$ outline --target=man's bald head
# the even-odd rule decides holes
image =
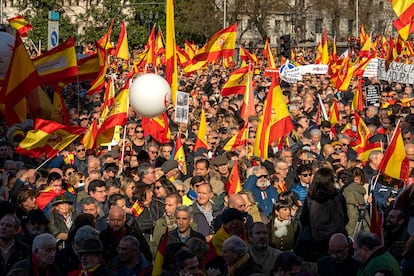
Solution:
[[[230,208],[234,208],[242,212],[245,212],[246,202],[245,202],[243,197],[239,194],[233,194],[229,196],[228,203],[228,207]]]
[[[332,235],[329,242],[329,250],[331,257],[335,263],[343,263],[349,256],[350,244],[348,239],[344,234],[340,233],[335,233],[337,234]]]
[[[119,206],[113,206],[109,211],[108,220],[110,228],[115,231],[119,231],[120,230],[124,227],[126,219],[126,215],[123,209]]]
[[[414,160],[414,144],[408,143],[403,147],[405,147],[405,151],[407,156],[409,160]]]

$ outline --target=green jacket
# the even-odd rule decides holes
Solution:
[[[366,191],[363,185],[359,184],[360,183],[353,182],[345,188],[342,193],[346,201],[347,211],[348,216],[349,220],[346,226],[347,233],[351,236],[354,234],[354,231],[357,224],[359,211],[357,205],[365,202],[364,197]],[[369,229],[369,225],[366,224],[370,222],[369,214],[369,210],[365,209],[365,217],[366,221],[364,221],[363,228],[365,230]]]
[[[384,249],[386,248],[381,247],[374,252],[370,257],[367,262],[358,270],[357,276],[373,276],[376,272],[383,271],[391,272],[390,273],[395,276],[401,276],[402,274],[399,265],[394,257],[389,253]]]

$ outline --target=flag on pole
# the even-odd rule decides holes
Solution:
[[[167,82],[171,85],[171,93],[173,106],[175,107],[176,95],[178,88],[178,78],[177,63],[176,46],[175,33],[174,10],[174,0],[167,0],[166,3],[166,62],[166,66],[165,73]]]
[[[197,134],[196,141],[194,147],[194,151],[196,152],[199,148],[203,148],[208,149],[207,137],[207,130],[206,115],[204,109],[204,103],[203,101],[202,106],[199,129]]]
[[[414,32],[414,22],[413,18],[414,10],[414,2],[410,0],[390,0],[392,7],[394,11],[397,16],[397,19],[393,21],[393,24],[403,40],[408,40],[409,35]]]
[[[230,26],[221,30],[213,35],[209,40],[202,48],[198,50],[196,55],[193,58],[193,63],[200,62],[200,61],[217,62],[220,58],[233,57],[236,43],[236,39],[237,23]]]
[[[322,56],[321,63],[327,65],[329,62],[329,57],[328,42],[327,37],[326,28],[324,28],[323,36],[322,47]]]
[[[268,37],[266,37],[266,40],[263,52],[264,57],[268,58],[267,59],[267,67],[274,68],[276,68],[276,63],[275,63],[273,55],[271,51]]]
[[[185,155],[184,148],[181,141],[180,133],[178,133],[175,146],[173,157],[173,159],[177,161],[179,170],[185,175],[187,174],[187,169]]]
[[[144,209],[144,208],[141,203],[137,200],[136,200],[134,204],[131,207],[131,211],[135,218],[137,218],[143,213]]]
[[[27,36],[27,32],[31,30],[32,29],[32,25],[31,25],[26,21],[22,15],[18,15],[18,16],[11,18],[7,19],[9,23],[20,35],[20,36],[25,37]]]
[[[226,96],[234,94],[244,94],[246,90],[247,86],[249,82],[249,68],[250,67],[246,66],[232,72],[229,77],[227,82],[223,85],[221,92],[222,96]]]
[[[227,194],[230,195],[240,192],[242,189],[240,179],[238,164],[237,160],[234,164],[229,176],[227,180],[226,186]]]
[[[26,119],[27,114],[26,103],[26,98],[32,90],[41,85],[41,82],[38,74],[23,43],[19,33],[16,31],[15,43],[12,56],[10,62],[0,93],[0,103],[4,104],[3,107],[4,113],[4,117],[8,126],[22,122]]]
[[[258,63],[258,59],[256,55],[252,54],[246,49],[242,46],[240,46],[240,51],[239,56],[240,54],[240,59],[243,60],[247,62],[252,62],[256,64]]]
[[[126,26],[125,20],[123,20],[121,25],[121,29],[118,41],[116,50],[115,51],[115,55],[119,58],[121,58],[125,60],[129,60],[129,52],[127,35]]]
[[[400,122],[398,122],[395,128],[395,131],[391,140],[378,167],[379,171],[388,176],[396,179],[400,179],[404,180],[408,178],[410,172],[409,167],[409,159],[407,158],[401,133]]]
[[[66,126],[53,121],[37,119],[34,125],[34,130],[29,131],[24,139],[20,143],[16,149],[16,153],[25,155],[34,158],[41,157],[45,155],[47,159],[56,155],[65,148],[88,129],[81,127]]]

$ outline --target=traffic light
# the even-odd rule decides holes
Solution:
[[[280,40],[280,56],[284,56],[285,58],[289,58],[290,56],[290,35],[288,34],[281,36],[279,42]]]

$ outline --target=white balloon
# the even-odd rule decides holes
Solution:
[[[165,111],[171,100],[171,90],[170,86],[166,80],[162,77],[156,74],[149,73],[142,75],[138,76],[132,83],[129,89],[129,98],[130,104],[139,114],[150,118],[155,117],[159,115]]]
[[[10,34],[6,32],[0,32],[0,79],[4,79],[8,69],[12,55],[13,49],[15,42],[15,38]]]

